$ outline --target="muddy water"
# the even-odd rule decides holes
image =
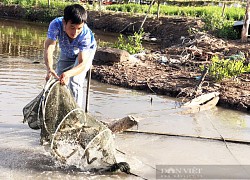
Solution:
[[[45,67],[42,63],[42,51],[43,41],[46,35],[46,25],[34,24],[16,21],[0,20],[0,142],[0,179],[115,179],[142,179],[140,178],[156,179],[156,165],[233,165],[243,165],[250,164],[250,146],[241,144],[195,138],[135,133],[116,134],[117,157],[118,161],[126,161],[131,165],[131,172],[141,177],[120,173],[101,175],[90,174],[70,167],[63,167],[52,159],[47,148],[39,145],[39,131],[29,129],[28,125],[22,123],[22,108],[40,92],[44,84]],[[130,115],[135,116],[139,121],[139,126],[135,130],[155,133],[203,137],[236,139],[242,141],[250,141],[250,115],[216,107],[211,110],[189,115],[182,115],[176,99],[126,89],[92,81],[90,97],[90,113],[100,120],[108,121]],[[97,38],[113,41],[113,36],[95,31]]]

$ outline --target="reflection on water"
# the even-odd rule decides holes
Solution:
[[[42,63],[33,63],[37,59],[42,59],[42,52],[43,40],[46,35],[46,26],[34,24],[18,23],[14,21],[4,20],[0,20],[1,27],[0,32],[1,37],[0,42],[0,155],[0,179],[57,179],[61,178],[76,179],[87,179],[85,178],[98,179],[102,178],[111,179],[140,179],[120,173],[113,175],[92,176],[83,172],[71,171],[70,172],[55,164],[48,152],[39,145],[39,131],[29,129],[27,124],[22,124],[22,108],[40,92],[44,85],[45,67]],[[250,116],[246,114],[216,107],[210,111],[206,111],[190,115],[179,115],[180,109],[176,104],[176,99],[142,92],[99,83],[95,81],[91,81],[90,102],[90,113],[99,119],[109,121],[113,119],[121,118],[127,115],[134,115],[139,121],[139,125],[138,130],[164,134],[189,135],[220,138],[221,137],[249,141],[250,137]],[[249,164],[250,155],[249,146],[228,143],[226,148],[224,143],[216,141],[208,141],[196,139],[184,139],[173,137],[131,133],[116,135],[116,140],[117,148],[123,152],[117,154],[119,161],[126,161],[130,163],[132,172],[151,179],[155,179],[155,165],[160,164],[240,164],[239,163]],[[150,101],[152,97],[152,105]],[[244,152],[244,155],[239,152]]]
[[[0,55],[4,57],[8,56],[15,57],[23,57],[37,61],[41,61],[43,58],[43,48],[44,40],[46,39],[48,24],[42,24],[26,22],[22,22],[14,20],[0,19]],[[117,40],[117,34],[112,33],[108,33],[102,34],[103,32],[97,30],[94,31],[96,40],[99,41],[109,42],[113,42]],[[55,55],[57,54],[59,49],[56,47]]]
[[[46,30],[45,26],[40,25],[36,25],[28,23],[15,21],[11,20],[7,20],[1,19],[0,22],[0,55],[5,56],[23,57],[33,59],[41,59],[42,55],[42,53],[43,43],[46,36]]]
[[[0,55],[4,57],[24,57],[30,59],[34,61],[42,61],[43,57],[43,51],[44,41],[46,37],[47,33],[48,24],[42,24],[19,21],[14,20],[0,19]],[[113,42],[117,41],[118,34],[114,33],[103,32],[99,30],[93,30],[97,42],[109,42],[113,43]],[[156,45],[144,44],[149,49],[151,48]],[[54,54],[57,55],[59,50],[58,46]]]

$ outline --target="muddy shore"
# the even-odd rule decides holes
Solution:
[[[213,55],[217,55],[221,57],[228,57],[242,52],[249,63],[249,52],[248,43],[242,43],[238,40],[230,41],[216,38],[212,35],[201,32],[202,22],[198,19],[192,19],[176,17],[162,17],[158,20],[153,17],[149,17],[146,21],[143,27],[145,32],[150,33],[150,37],[155,37],[159,41],[151,43],[157,43],[159,48],[145,52],[145,54],[138,56],[139,61],[127,61],[110,64],[104,64],[99,62],[95,62],[92,72],[92,78],[102,82],[124,87],[130,88],[173,97],[184,98],[192,98],[201,92],[195,91],[202,73],[199,66],[209,64]],[[250,74],[248,73],[233,79],[226,79],[220,82],[215,82],[211,77],[206,76],[202,87],[202,93],[211,92],[216,91],[220,93],[220,99],[218,105],[224,107],[250,113]],[[91,28],[112,32],[121,32],[125,34],[130,34],[139,29],[144,17],[137,15],[132,17],[123,13],[117,13],[103,12],[100,14],[92,10],[89,14],[88,23]],[[40,11],[33,16],[29,15],[30,19],[24,16],[26,10],[18,7],[7,7],[0,6],[0,17],[14,18],[27,20],[38,21],[39,17],[43,17]],[[191,28],[194,34],[189,34]]]

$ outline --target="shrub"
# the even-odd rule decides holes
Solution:
[[[218,56],[214,56],[211,63],[208,67],[208,74],[217,81],[220,81],[225,78],[230,78],[234,77],[234,78],[244,73],[250,72],[250,64],[246,65],[244,64],[245,60],[245,58],[243,54],[241,53],[238,55],[231,56],[229,59],[219,59],[219,57]],[[204,66],[202,66],[201,69],[202,71],[204,68]]]
[[[128,36],[127,40],[121,33],[119,37],[118,36],[118,41],[115,42],[113,46],[115,48],[122,49],[120,50],[125,50],[131,54],[135,54],[141,52],[143,50],[142,43],[142,37],[144,34],[143,30],[138,33],[136,31],[133,36]]]
[[[205,27],[204,25],[205,30],[208,30],[214,32],[215,34],[216,35],[221,38],[232,39],[237,39],[238,37],[238,33],[233,28],[234,21],[232,20],[228,20],[224,17],[223,17],[218,13],[214,13],[207,15],[203,16],[203,20],[205,23]]]

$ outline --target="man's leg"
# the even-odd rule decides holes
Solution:
[[[83,88],[86,75],[92,64],[93,59],[95,54],[95,49],[90,49],[92,50],[88,50],[87,54],[89,55],[87,59],[88,62],[84,71],[79,74],[75,76],[70,78],[69,82],[69,86],[73,93],[75,99],[78,105],[81,107],[83,106],[84,92]],[[75,62],[74,66],[78,65],[78,61],[75,61]]]

